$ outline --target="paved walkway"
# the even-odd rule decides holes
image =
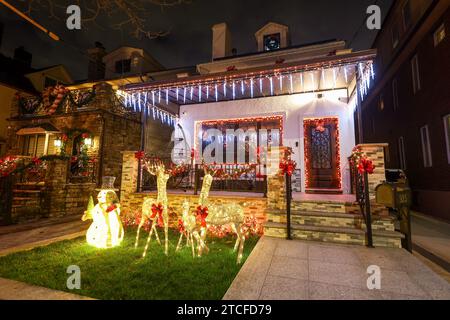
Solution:
[[[52,220],[45,220],[24,225],[17,225],[0,227],[0,256],[6,255],[18,251],[28,250],[38,246],[43,246],[58,241],[76,238],[82,236],[86,231],[90,224],[79,219],[70,218],[70,219],[61,220],[57,222]]]
[[[308,300],[337,300],[341,299],[362,300],[445,299],[450,299],[450,284],[436,274],[416,258],[404,250],[380,248],[370,249],[365,247],[324,244],[311,242],[291,241],[263,237],[258,243],[224,297],[225,300]],[[367,290],[367,266],[376,265],[381,268],[381,290]]]
[[[438,264],[449,272],[450,272],[450,224],[426,216],[418,213],[412,213],[412,240],[416,251]]]

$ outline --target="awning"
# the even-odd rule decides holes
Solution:
[[[34,125],[30,125],[22,128],[15,133],[18,135],[26,135],[45,134],[51,134],[60,133],[60,131],[51,124],[49,123],[41,123],[43,124]]]

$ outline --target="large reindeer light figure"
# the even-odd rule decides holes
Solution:
[[[214,170],[211,174],[205,166],[205,175],[203,179],[202,189],[200,195],[198,204],[200,211],[207,207],[207,215],[202,217],[200,232],[200,238],[203,242],[198,243],[198,255],[201,256],[204,250],[209,251],[209,250],[205,243],[207,232],[209,226],[219,226],[221,227],[227,225],[231,226],[232,231],[238,236],[234,247],[234,251],[238,250],[237,263],[240,264],[242,260],[244,244],[245,242],[245,234],[242,229],[245,218],[243,207],[235,203],[218,205],[212,204],[208,205],[209,192],[213,181],[213,177],[217,174],[218,170]]]
[[[154,231],[156,240],[161,244],[156,227],[157,222],[164,225],[165,239],[165,254],[168,255],[168,235],[169,222],[167,189],[167,182],[171,176],[166,171],[164,164],[160,161],[153,163],[149,161],[145,161],[145,167],[150,174],[156,176],[157,180],[157,197],[156,201],[152,198],[149,197],[145,199],[142,208],[142,214],[140,224],[139,224],[136,237],[135,248],[138,246],[140,230],[147,220],[151,220],[152,224],[151,229],[149,233],[143,255],[145,257]]]

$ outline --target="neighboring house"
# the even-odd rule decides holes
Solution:
[[[358,141],[366,143],[383,141],[389,143],[386,164],[388,168],[403,169],[406,173],[413,191],[413,209],[450,221],[450,97],[449,93],[450,73],[450,1],[414,0],[402,0],[394,3],[373,46],[379,53],[375,64],[377,75],[375,85],[362,105],[362,123]]]
[[[125,90],[135,98],[139,95],[148,98],[151,104],[159,107],[168,104],[178,105],[180,109],[179,125],[188,137],[188,144],[198,152],[205,149],[211,141],[211,137],[202,136],[206,129],[215,128],[222,132],[221,140],[232,141],[225,131],[229,129],[255,130],[258,134],[263,129],[268,130],[271,141],[292,148],[300,171],[302,192],[317,193],[351,193],[348,159],[355,145],[354,120],[354,110],[357,92],[356,87],[370,74],[371,62],[375,57],[375,50],[355,52],[346,48],[345,42],[335,40],[290,47],[289,27],[271,22],[256,32],[257,52],[237,56],[231,46],[231,35],[225,23],[213,26],[212,61],[197,65],[198,74],[126,86]],[[232,158],[231,164],[244,164]],[[218,162],[231,162],[223,157]]]
[[[138,73],[106,80],[104,74],[108,67],[103,65],[102,46],[98,42],[95,48],[87,51],[91,56],[88,75],[89,80],[75,84],[62,66],[56,66],[27,73],[24,78],[31,84],[35,92],[43,87],[43,91],[32,96],[20,94],[13,97],[12,104],[8,109],[7,153],[27,162],[42,158],[45,164],[30,176],[28,172],[21,173],[13,177],[12,211],[1,210],[2,214],[6,214],[3,220],[15,222],[42,217],[51,217],[82,213],[93,190],[100,185],[102,176],[116,176],[116,186],[120,186],[123,151],[145,149],[149,154],[167,150],[174,122],[166,121],[175,117],[179,109],[168,105],[157,112],[165,121],[149,117],[134,104],[126,103],[124,96],[118,88],[126,83],[138,83],[145,79],[163,79],[171,74],[191,72],[189,68],[148,74]],[[146,145],[141,138],[144,133]]]

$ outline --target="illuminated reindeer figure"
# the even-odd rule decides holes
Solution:
[[[140,230],[146,221],[150,220],[152,223],[151,229],[149,233],[143,255],[145,257],[154,231],[156,240],[161,244],[156,228],[156,224],[162,219],[164,225],[165,239],[165,254],[168,255],[168,234],[169,222],[167,190],[167,182],[171,176],[166,171],[164,164],[160,161],[155,164],[145,161],[145,167],[150,174],[156,176],[157,180],[157,199],[155,200],[149,197],[145,199],[142,208],[142,214],[140,224],[139,224],[136,237],[135,248],[138,246]]]
[[[182,228],[179,240],[176,249],[177,252],[181,247],[182,240],[184,235],[186,238],[186,246],[190,245],[192,249],[192,254],[195,258],[195,246],[194,239],[197,243],[197,247],[205,247],[205,245],[199,234],[200,230],[197,224],[197,219],[195,214],[190,212],[190,202],[186,199],[182,205],[182,219],[181,217]]]
[[[200,236],[203,243],[199,243],[198,254],[201,257],[203,250],[209,250],[205,243],[208,226],[218,226],[222,227],[227,225],[231,226],[231,230],[238,236],[234,247],[234,251],[238,250],[237,263],[240,264],[242,259],[243,251],[245,240],[245,235],[242,229],[245,218],[243,207],[235,203],[216,205],[214,204],[208,205],[208,198],[214,175],[219,171],[215,169],[212,174],[208,172],[205,166],[205,174],[199,200],[199,207],[208,207],[208,213],[202,226],[200,232]]]

